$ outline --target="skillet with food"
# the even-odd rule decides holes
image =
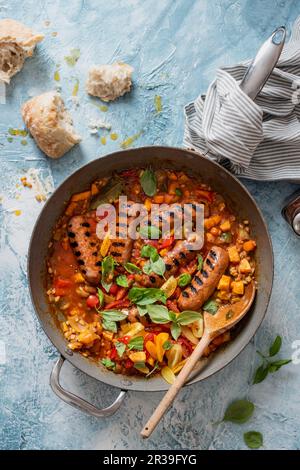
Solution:
[[[205,355],[213,358],[191,382],[205,378],[223,367],[239,353],[252,337],[263,318],[271,291],[273,267],[272,252],[269,236],[261,214],[248,192],[235,178],[220,166],[193,152],[163,147],[150,147],[119,152],[94,161],[77,171],[59,187],[44,207],[33,233],[29,255],[29,270],[32,298],[45,330],[62,355],[77,367],[100,380],[123,389],[142,390],[165,390],[180,370],[203,334],[203,311],[214,314],[221,305],[233,304],[240,300],[248,283],[255,279],[258,289],[254,307],[232,339],[227,332],[214,340]],[[124,212],[136,203],[141,203],[148,212],[152,204],[174,204],[181,208],[187,203],[192,213],[199,203],[204,209],[204,245],[198,250],[190,249],[187,238],[176,239],[172,225],[167,235],[162,235],[163,217],[142,227],[136,240],[121,237],[130,220]],[[97,212],[98,205],[109,202],[117,209],[116,232],[113,238],[108,232],[100,237],[95,233],[101,217]],[[66,399],[58,383],[57,367],[51,385]],[[119,195],[127,197],[127,207],[119,207]]]

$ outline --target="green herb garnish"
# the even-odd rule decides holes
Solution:
[[[107,368],[115,368],[116,365],[117,364],[110,359],[108,358],[103,358],[101,361],[102,364]]]
[[[269,373],[273,373],[278,371],[281,367],[290,363],[292,359],[280,359],[273,361],[270,360],[270,358],[275,356],[281,349],[282,341],[281,337],[278,334],[269,349],[269,356],[265,355],[259,351],[256,351],[262,359],[262,362],[255,372],[253,380],[253,384],[257,384],[262,382],[266,378]]]
[[[203,258],[199,253],[197,257],[198,264],[197,268],[200,272],[202,270],[203,264]]]
[[[182,192],[180,188],[176,188],[175,190],[175,194],[179,197],[183,196],[182,195]]]
[[[138,336],[138,337],[133,338],[129,340],[128,346],[129,350],[135,350],[142,351],[144,346],[144,339],[142,336]]]
[[[128,295],[128,299],[132,302],[141,306],[152,304],[158,301],[159,301],[165,304],[167,299],[166,298],[166,294],[161,290],[157,288],[148,288],[132,287],[129,291]]]
[[[102,261],[102,272],[101,283],[106,292],[109,292],[110,288],[111,287],[114,273],[114,269],[115,263],[114,258],[111,256],[106,256]]]
[[[244,441],[248,448],[253,449],[257,449],[263,446],[263,436],[260,432],[254,431],[249,431],[245,433],[244,434]]]
[[[254,411],[254,404],[251,402],[247,400],[237,400],[235,401],[229,405],[225,412],[224,416],[223,421],[229,421],[235,423],[240,424],[244,423],[248,421],[252,415]]]
[[[142,248],[141,252],[141,256],[146,258],[150,258],[154,263],[159,257],[159,255],[156,248],[151,245],[144,245]]]
[[[168,340],[164,342],[162,346],[163,346],[163,349],[167,351],[171,349],[173,347],[173,343],[172,345],[171,341]]]
[[[157,181],[155,173],[150,169],[145,169],[147,170],[144,170],[140,178],[140,183],[144,192],[146,195],[151,197],[155,195],[157,188]]]
[[[188,273],[184,273],[180,275],[178,279],[178,286],[180,287],[184,287],[188,285],[191,281],[192,278],[190,274]]]
[[[144,225],[140,227],[140,231],[139,232],[142,238],[145,239],[159,239],[161,235],[161,229],[160,231],[159,227],[153,226],[146,226]]]
[[[116,342],[115,346],[119,357],[121,358],[123,355],[126,349],[126,345],[124,343],[120,342]]]
[[[124,288],[128,287],[128,280],[126,276],[127,275],[122,274],[118,276],[117,276],[116,280],[116,284],[121,287],[126,287]]]
[[[203,305],[202,309],[213,315],[217,312],[219,307],[218,303],[214,300],[209,300]]]
[[[124,266],[125,270],[131,274],[140,273],[142,273],[142,270],[136,265],[132,263],[128,262],[124,264]]]

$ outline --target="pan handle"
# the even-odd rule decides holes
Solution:
[[[74,407],[87,414],[100,418],[107,417],[112,415],[118,410],[122,403],[125,397],[126,391],[122,390],[114,402],[109,406],[107,408],[99,409],[85,400],[70,392],[64,389],[61,385],[59,380],[61,369],[65,360],[65,359],[62,355],[56,363],[53,368],[50,377],[50,385],[54,393],[61,399],[68,404]]]

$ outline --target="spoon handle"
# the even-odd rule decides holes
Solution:
[[[187,361],[174,382],[169,389],[146,424],[141,432],[141,436],[145,438],[149,437],[161,419],[168,408],[172,403],[182,387],[185,383],[197,362],[201,357],[207,347],[211,341],[210,335],[204,335],[200,341]]]

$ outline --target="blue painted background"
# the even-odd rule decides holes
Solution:
[[[6,349],[6,357],[0,357],[0,449],[113,449],[138,448],[156,449],[245,449],[242,433],[252,428],[264,434],[264,448],[296,449],[300,447],[300,366],[290,365],[260,384],[251,387],[251,378],[258,363],[256,348],[265,349],[278,332],[284,339],[282,356],[292,356],[292,341],[300,339],[299,305],[300,297],[299,267],[300,263],[299,240],[292,234],[280,215],[283,199],[297,187],[288,183],[245,183],[263,210],[271,232],[275,254],[275,285],[267,316],[253,341],[232,364],[212,378],[184,390],[151,439],[141,442],[138,432],[163,395],[129,393],[125,403],[115,416],[104,420],[89,417],[69,407],[55,397],[49,387],[49,374],[58,355],[39,326],[29,298],[26,275],[26,259],[28,242],[33,224],[42,206],[35,200],[33,192],[25,188],[16,188],[21,176],[30,168],[40,168],[42,178],[53,178],[55,186],[73,171],[86,162],[118,148],[122,140],[139,132],[144,131],[134,145],[158,144],[181,145],[184,125],[183,105],[206,90],[219,65],[230,64],[253,56],[259,45],[276,26],[283,24],[290,26],[299,13],[298,1],[250,0],[157,0],[73,0],[69,2],[61,0],[0,0],[0,18],[10,17],[23,21],[46,36],[32,59],[27,60],[23,71],[16,76],[7,90],[7,103],[0,106],[0,191],[2,198],[0,209],[0,351]],[[29,137],[27,146],[20,145],[21,138],[14,138],[12,144],[7,141],[8,127],[23,127],[19,108],[28,97],[51,89],[57,85],[61,87],[62,94],[68,104],[83,142],[59,161],[45,158]],[[87,68],[94,63],[107,63],[116,60],[124,60],[135,67],[133,92],[111,105],[105,114],[93,105],[98,102],[87,96],[84,91]],[[115,391],[85,376],[65,365],[63,384],[98,404],[108,405]],[[241,426],[230,424],[212,424],[220,419],[228,403],[240,397],[249,397],[257,406],[251,422]],[[119,135],[118,141],[111,141],[106,130],[95,136],[89,134],[87,123],[91,117],[101,117],[112,124],[112,130]],[[80,48],[80,59],[73,69],[63,60],[72,48]],[[79,82],[79,107],[69,100],[77,78]],[[157,115],[154,105],[154,95],[162,95],[163,111]],[[54,73],[58,68],[61,79],[59,83],[54,81]],[[106,146],[101,144],[100,136],[108,135]],[[23,211],[19,217],[13,214],[15,209]]]

